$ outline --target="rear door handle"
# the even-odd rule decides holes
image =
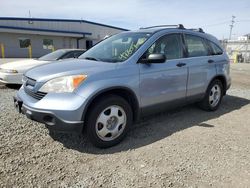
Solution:
[[[178,62],[180,63],[176,64],[177,67],[181,67],[186,65],[186,63]]]
[[[209,59],[208,62],[209,63],[214,63],[214,60]]]

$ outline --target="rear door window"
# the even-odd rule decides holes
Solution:
[[[194,57],[205,56],[209,55],[209,52],[207,47],[204,41],[201,37],[191,35],[187,35],[186,33],[185,37],[185,41],[187,46],[188,54],[189,57]]]

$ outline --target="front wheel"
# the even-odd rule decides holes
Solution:
[[[91,110],[88,115],[87,122],[87,133],[88,137],[92,144],[100,148],[105,148],[113,146],[117,144],[122,141],[126,134],[129,128],[132,123],[132,111],[130,106],[127,101],[122,98],[118,96],[112,95],[102,97],[102,98],[98,100],[91,106]]]
[[[211,82],[210,85],[209,85],[204,98],[199,104],[199,106],[203,109],[207,111],[213,111],[217,110],[221,102],[223,95],[223,86],[220,80],[215,80]]]

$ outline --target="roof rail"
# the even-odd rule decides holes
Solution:
[[[195,31],[203,33],[205,33],[203,29],[201,28],[192,28],[187,30],[190,30]]]
[[[139,28],[142,29],[148,29],[160,27],[167,28],[175,28],[180,29],[184,29],[186,28],[182,25],[184,24],[179,24],[177,25],[159,25],[155,26],[145,27]]]

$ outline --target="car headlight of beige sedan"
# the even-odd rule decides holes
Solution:
[[[0,72],[7,73],[18,73],[18,71],[14,69],[4,69],[0,68]]]

